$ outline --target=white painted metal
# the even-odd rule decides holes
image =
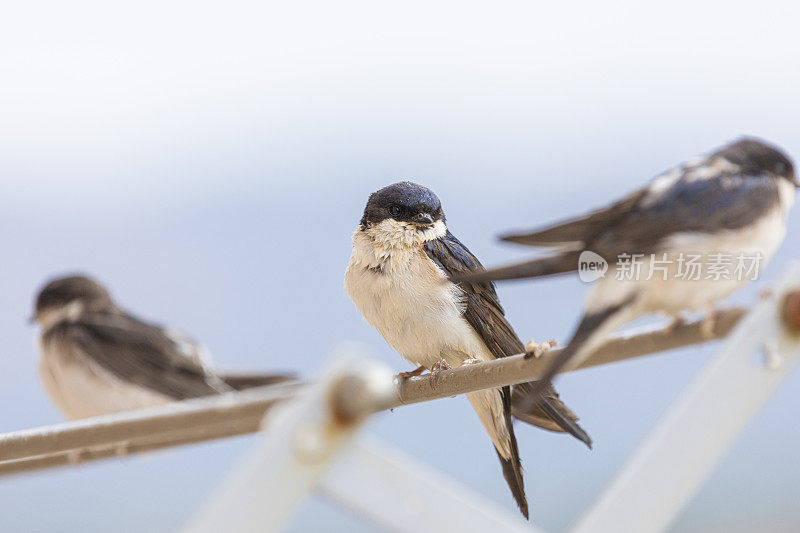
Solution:
[[[787,331],[781,322],[781,307],[786,291],[800,289],[800,268],[794,267],[774,288],[771,295],[758,304],[739,324],[725,342],[722,348],[662,418],[615,479],[573,529],[575,533],[613,533],[662,531],[696,492],[724,454],[800,358],[800,337]],[[766,350],[770,352],[769,357],[755,357]]]
[[[508,532],[533,533],[540,531],[515,514],[509,512],[469,489],[449,479],[384,442],[361,436],[332,471],[322,480],[318,489],[320,494],[386,530],[401,533],[438,533],[449,531],[464,533]]]
[[[278,531],[302,499],[312,491],[334,461],[347,447],[367,414],[385,407],[393,396],[393,376],[388,367],[366,358],[344,355],[336,359],[328,371],[303,394],[273,410],[267,415],[263,440],[184,530],[193,533],[215,533],[221,531],[250,532],[265,532]],[[349,411],[342,414],[342,405]],[[356,379],[361,386],[353,386]]]

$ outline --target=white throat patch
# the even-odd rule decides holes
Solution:
[[[377,249],[401,249],[416,248],[429,241],[444,237],[447,231],[445,223],[441,220],[437,221],[430,227],[420,231],[412,223],[401,222],[391,219],[387,219],[362,231],[372,239]]]
[[[40,314],[37,318],[42,328],[42,332],[48,330],[58,323],[63,321],[72,322],[76,321],[84,311],[84,305],[82,301],[74,301],[66,305],[56,309],[48,310]]]
[[[786,179],[779,179],[779,190],[781,205],[785,214],[787,214],[789,210],[792,206],[795,200],[795,196],[798,194],[797,187]]]

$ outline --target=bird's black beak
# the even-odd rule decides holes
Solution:
[[[33,314],[26,319],[26,322],[30,325],[34,325],[36,322],[36,316],[37,315]]]
[[[428,227],[432,225],[434,221],[432,215],[428,213],[418,213],[412,217],[412,223],[417,226]]]

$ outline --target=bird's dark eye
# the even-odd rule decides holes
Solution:
[[[399,216],[402,212],[402,208],[401,207],[396,205],[393,205],[388,208],[390,214],[394,217],[395,217]]]

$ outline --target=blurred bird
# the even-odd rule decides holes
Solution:
[[[530,405],[559,371],[575,367],[591,355],[610,333],[640,316],[653,313],[667,314],[679,321],[681,311],[707,310],[704,332],[710,333],[713,325],[714,305],[731,294],[754,277],[752,271],[759,272],[777,250],[786,233],[787,215],[799,185],[791,161],[777,148],[756,139],[744,138],[706,156],[696,158],[655,178],[649,185],[602,209],[535,231],[503,236],[503,240],[533,246],[555,248],[555,253],[516,265],[467,274],[457,273],[451,278],[456,282],[484,282],[491,280],[534,278],[569,273],[603,261],[617,269],[616,275],[604,275],[589,293],[582,318],[569,343],[546,371],[526,403]]]
[[[460,241],[448,231],[439,199],[431,190],[411,182],[401,182],[385,187],[370,196],[360,223],[353,237],[352,253],[345,277],[346,291],[364,317],[407,360],[420,368],[407,374],[417,374],[426,369],[433,371],[478,361],[486,361],[524,352],[524,346],[506,319],[492,282],[452,284],[446,280],[449,275],[483,271],[481,264]],[[500,389],[475,392],[466,395],[491,439],[502,464],[504,475],[523,515],[529,516],[517,443],[512,424],[512,394],[509,386]],[[562,403],[554,389],[547,386],[541,402],[515,413],[520,419],[552,431],[567,431],[590,446],[591,439],[578,424],[575,414]],[[532,384],[523,384],[515,388],[514,395],[526,395]]]
[[[208,354],[193,341],[172,330],[137,319],[117,306],[103,286],[88,277],[72,276],[50,281],[41,291],[36,299],[34,319],[41,327],[39,342],[39,375],[48,395],[67,418],[76,419],[163,404],[169,402],[284,382],[293,379],[291,375],[277,374],[235,376],[217,373],[209,365]]]

